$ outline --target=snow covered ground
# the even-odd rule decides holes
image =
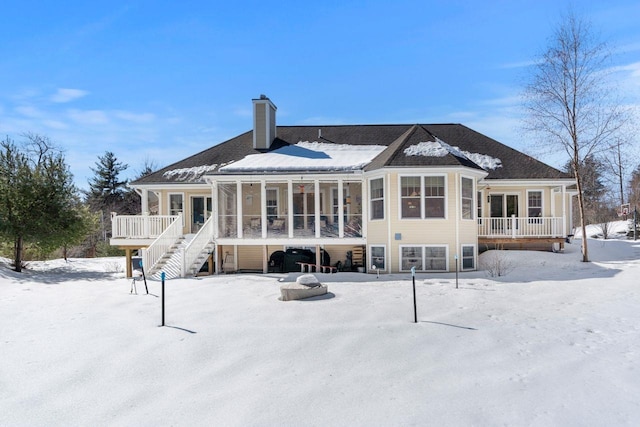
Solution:
[[[414,324],[411,275],[317,274],[319,280],[329,285],[330,297],[304,301],[278,301],[280,280],[294,280],[296,275],[226,275],[166,282],[166,327],[161,327],[161,283],[149,282],[149,296],[138,282],[138,295],[130,295],[130,281],[124,278],[124,258],[59,260],[34,263],[21,275],[0,267],[0,426],[172,425],[287,426],[488,425],[541,426],[638,425],[640,413],[640,242],[625,240],[589,240],[590,263],[580,263],[580,240],[575,240],[561,253],[507,251],[498,256],[510,267],[507,276],[488,277],[485,271],[460,274],[458,290],[453,274],[417,274],[418,324]],[[484,254],[480,262],[491,264],[495,251]]]

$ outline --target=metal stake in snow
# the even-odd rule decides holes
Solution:
[[[458,289],[458,254],[456,254],[454,255],[455,263],[455,269],[456,267],[455,273],[456,289]]]
[[[416,296],[415,277],[415,266],[412,266],[411,269],[412,278],[413,286],[413,294],[414,314],[414,323],[417,323],[417,311]]]
[[[162,319],[161,326],[165,326],[165,272],[161,272],[161,287],[162,285],[161,292],[161,307]]]

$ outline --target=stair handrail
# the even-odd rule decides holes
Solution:
[[[182,219],[182,213],[178,213],[177,217],[173,220],[165,230],[147,248],[143,250],[143,265],[147,274],[151,275],[155,266],[162,257],[176,242],[182,235],[183,222]]]
[[[186,277],[187,271],[194,266],[193,265],[209,242],[211,242],[213,235],[213,216],[210,216],[193,238],[183,249],[182,266],[182,277]]]

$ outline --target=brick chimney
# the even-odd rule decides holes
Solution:
[[[267,150],[270,146],[276,136],[276,112],[277,108],[266,95],[260,95],[260,99],[253,99],[253,148],[261,150]]]

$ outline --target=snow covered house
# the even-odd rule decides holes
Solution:
[[[478,252],[495,245],[561,249],[572,224],[571,202],[576,182],[571,176],[460,124],[420,124],[313,126],[277,126],[275,105],[265,95],[253,100],[253,129],[130,183],[141,196],[142,216],[113,216],[111,244],[124,248],[129,258],[133,250],[143,249],[144,265],[149,274],[162,269],[174,276],[194,275],[208,260],[209,272],[290,270],[305,267],[298,262],[372,272],[409,272],[413,266],[418,271],[440,272],[476,269]]]

